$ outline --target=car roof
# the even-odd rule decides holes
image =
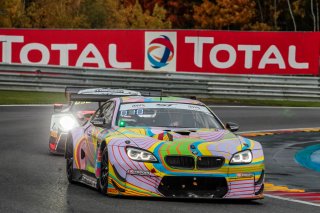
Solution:
[[[198,105],[204,105],[203,103],[197,100],[179,97],[166,97],[168,96],[160,97],[154,97],[136,96],[125,96],[127,97],[122,97],[116,98],[114,99],[118,99],[120,103],[147,103],[158,102],[177,103],[193,104]]]

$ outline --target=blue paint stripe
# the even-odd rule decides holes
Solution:
[[[296,162],[303,166],[303,167],[314,170],[318,172],[320,172],[320,144],[318,144],[316,145],[310,146],[304,149],[297,152],[295,156],[295,158]]]

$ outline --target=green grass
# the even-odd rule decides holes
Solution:
[[[46,92],[37,92],[17,91],[8,91],[0,90],[0,103],[1,105],[8,104],[43,104],[62,103],[66,103],[66,99],[64,95],[64,93]]]
[[[8,91],[0,90],[0,105],[9,104],[45,104],[62,103],[66,103],[67,101],[63,93],[47,92],[36,92],[14,91]],[[222,99],[204,98],[199,100],[207,104],[218,105],[224,104],[222,105],[241,105],[264,106],[282,106],[305,107],[320,107],[320,102],[292,101],[267,100],[241,99],[243,100],[237,99],[238,100],[232,99]]]
[[[320,107],[320,101],[316,102],[300,101],[277,100],[266,100],[246,99],[219,99],[208,98],[204,98],[199,100],[202,101],[207,104],[211,105],[219,105],[223,104],[230,105],[239,105],[258,106],[280,106],[299,107]]]

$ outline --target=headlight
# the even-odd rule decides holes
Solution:
[[[232,158],[231,159],[230,164],[248,164],[252,162],[252,154],[250,150],[247,150],[234,154]]]
[[[150,162],[156,162],[158,161],[156,157],[151,153],[147,151],[131,147],[127,147],[126,151],[129,158],[135,161]]]
[[[68,131],[75,127],[76,127],[77,124],[74,118],[70,116],[66,115],[66,116],[61,117],[59,121],[61,127],[63,131]]]

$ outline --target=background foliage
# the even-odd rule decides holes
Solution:
[[[319,20],[320,0],[54,0],[0,0],[0,27],[13,28],[93,28],[116,29],[189,29],[194,28],[224,30],[248,30],[265,31],[269,30],[278,31],[319,31]]]

